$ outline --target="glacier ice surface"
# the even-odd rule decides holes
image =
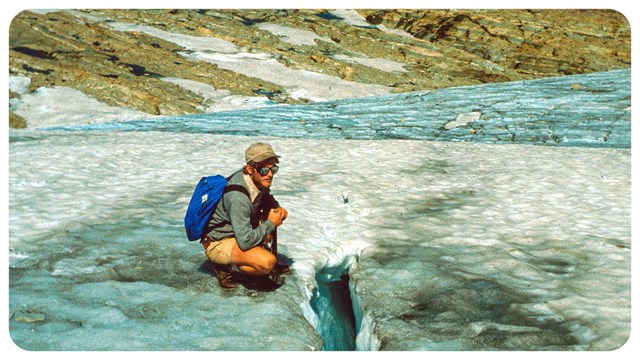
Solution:
[[[191,191],[201,173],[232,173],[242,162],[242,152],[256,138],[224,135],[158,132],[58,132],[30,130],[10,132],[9,208],[10,313],[31,314],[35,322],[9,321],[13,340],[24,349],[87,350],[208,350],[319,350],[323,343],[312,325],[309,304],[319,270],[350,268],[351,290],[366,332],[357,336],[360,346],[387,349],[610,349],[621,345],[630,332],[630,150],[454,143],[407,140],[360,141],[266,138],[282,156],[281,168],[272,190],[291,215],[279,233],[281,252],[293,261],[294,272],[284,286],[271,294],[242,289],[232,293],[221,291],[207,267],[199,244],[187,242],[181,220]]]

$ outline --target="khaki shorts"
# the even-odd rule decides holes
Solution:
[[[230,237],[217,241],[211,242],[209,246],[205,250],[205,254],[209,260],[216,264],[225,265],[231,265],[231,252],[233,247],[236,243],[236,239],[232,237]]]

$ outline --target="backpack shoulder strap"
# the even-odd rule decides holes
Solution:
[[[225,188],[223,194],[232,191],[236,191],[241,192],[250,198],[251,197],[247,189],[241,185],[237,184],[227,184]],[[242,171],[243,170],[239,170],[225,178],[228,182],[233,176]]]
[[[240,185],[236,184],[230,184],[225,187],[224,192],[225,193],[232,191],[236,191],[244,193],[247,197],[250,197],[250,195],[247,189],[244,187]]]

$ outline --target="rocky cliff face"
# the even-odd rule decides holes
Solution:
[[[383,85],[395,93],[494,82],[500,82],[603,71],[630,67],[630,25],[621,13],[605,10],[358,10],[359,18],[346,19],[354,13],[319,10],[83,10],[40,13],[25,11],[15,16],[10,27],[10,75],[31,78],[27,92],[43,87],[61,86],[74,88],[107,104],[137,109],[153,115],[177,115],[202,112],[203,96],[162,78],[186,79],[245,96],[267,95],[275,103],[303,103],[311,100],[292,95],[281,85],[226,69],[209,62],[186,60],[183,46],[139,31],[118,31],[109,25],[116,22],[139,24],[178,34],[227,40],[248,53],[268,54],[286,67],[337,77],[352,82]],[[287,41],[287,35],[277,33],[283,29],[296,29],[315,36],[305,41]],[[13,113],[9,125],[16,128],[29,125]],[[385,61],[389,68],[367,64],[370,59]],[[21,94],[11,93],[16,99]]]

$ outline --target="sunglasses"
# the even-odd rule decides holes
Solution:
[[[279,167],[276,165],[275,165],[271,167],[265,167],[267,166],[256,168],[256,169],[261,176],[265,176],[271,171],[273,175],[277,174],[278,170],[279,172]]]

